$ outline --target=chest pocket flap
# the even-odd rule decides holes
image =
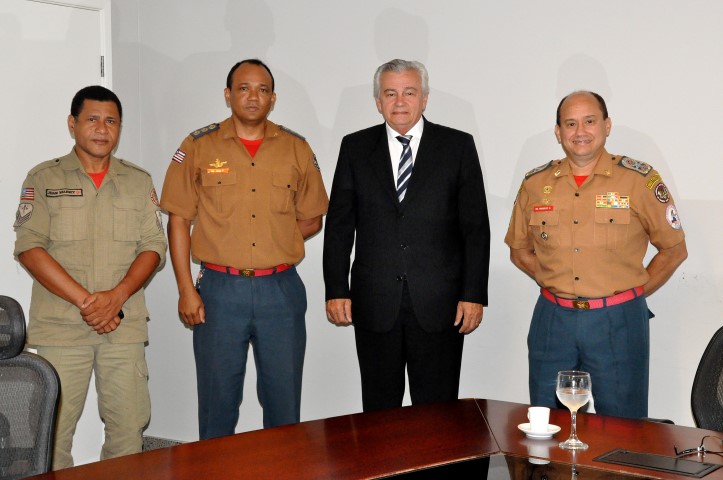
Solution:
[[[273,186],[271,194],[271,205],[273,210],[277,212],[284,213],[290,211],[294,201],[296,192],[298,188],[298,183],[297,176],[291,172],[285,171],[274,171],[272,179]]]
[[[597,208],[595,212],[594,241],[596,246],[605,248],[611,250],[623,245],[627,238],[629,225],[631,220],[631,210],[629,209]]]
[[[552,211],[540,211],[531,213],[530,222],[531,231],[534,236],[534,241],[537,246],[548,247],[560,246],[559,217],[559,212],[554,210]]]
[[[201,174],[201,185],[205,187],[218,186],[232,185],[236,184],[237,180],[236,176],[236,172],[220,173],[207,173],[205,172]]]
[[[131,196],[122,196],[113,199],[114,230],[113,235],[114,240],[121,241],[139,241],[141,236],[141,216],[145,201],[147,201],[145,197]]]

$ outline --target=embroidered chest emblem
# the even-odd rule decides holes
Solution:
[[[213,168],[207,168],[207,173],[227,173],[231,170],[227,167],[223,168],[228,162],[224,161],[223,162],[221,161],[217,158],[213,163],[209,163],[209,166]]]
[[[596,195],[596,208],[605,208],[626,209],[630,208],[630,196],[622,196],[617,192],[608,192],[604,195]]]

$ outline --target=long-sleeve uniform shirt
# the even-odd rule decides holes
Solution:
[[[231,118],[218,124],[212,124],[190,134],[173,156],[165,178],[161,199],[161,208],[195,223],[191,238],[191,254],[199,261],[242,269],[251,268],[268,268],[283,264],[295,265],[304,257],[304,241],[296,220],[308,220],[327,213],[328,199],[316,159],[308,143],[300,136],[267,120],[263,141],[253,158],[237,136]]]
[[[112,157],[107,173],[99,189],[85,170],[74,152],[69,155],[42,163],[31,170],[23,184],[14,226],[16,231],[15,255],[36,247],[42,247],[65,269],[67,273],[91,293],[112,289],[124,278],[130,266],[141,252],[154,251],[160,256],[159,270],[165,261],[166,242],[157,197],[149,174],[132,163]],[[100,336],[84,322],[77,307],[52,293],[35,279],[33,283],[27,344],[52,346],[89,345],[104,343],[134,343],[148,341],[147,312],[143,288],[132,295],[123,306],[124,319],[115,331]]]
[[[552,161],[527,173],[518,193],[505,242],[513,249],[533,248],[537,257],[535,276],[537,283],[559,296],[571,298],[596,298],[609,296],[647,283],[649,276],[642,262],[650,242],[658,249],[670,248],[685,240],[678,213],[670,193],[659,174],[646,163],[605,152],[592,173],[579,188],[572,174],[569,159]]]

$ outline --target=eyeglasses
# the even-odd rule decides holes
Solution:
[[[703,455],[707,453],[716,454],[722,454],[723,451],[717,451],[709,450],[705,445],[706,439],[712,438],[718,440],[718,442],[723,443],[723,439],[717,436],[712,435],[708,435],[703,437],[699,446],[694,448],[690,448],[680,451],[679,452],[677,446],[674,446],[676,457],[680,457],[696,453]],[[711,442],[708,442],[710,446]]]

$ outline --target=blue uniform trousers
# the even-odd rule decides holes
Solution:
[[[582,370],[590,373],[596,413],[633,418],[647,417],[648,405],[649,358],[649,320],[652,316],[644,296],[613,306],[589,310],[581,310],[559,306],[546,299],[541,295],[536,304],[528,336],[530,402],[535,405],[564,408],[556,399],[556,374],[562,370]]]
[[[249,344],[253,349],[257,373],[257,395],[263,410],[263,424],[265,428],[299,422],[303,366],[306,341],[305,314],[307,305],[305,288],[295,268],[268,276],[250,277],[237,276],[206,269],[199,283],[200,294],[205,306],[205,323],[194,326],[193,339],[197,378],[199,429],[200,438],[204,439],[233,434],[239,417]]]

